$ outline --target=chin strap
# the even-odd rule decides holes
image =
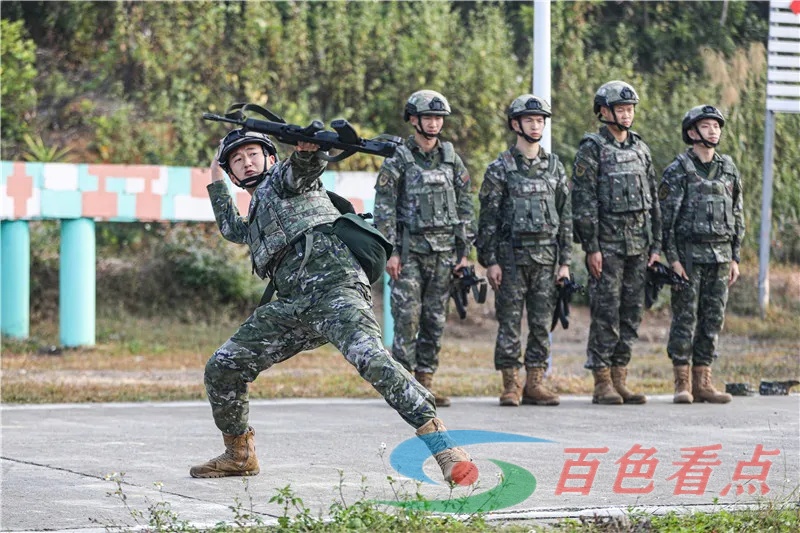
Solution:
[[[598,118],[601,123],[608,125],[613,125],[623,131],[627,131],[631,128],[629,126],[625,126],[619,123],[614,107],[615,106],[610,107],[614,120],[612,121],[608,121],[602,118],[602,114],[598,114]]]
[[[524,128],[522,127],[521,120],[517,117],[516,121],[519,127],[520,132],[515,130],[516,135],[524,138],[528,142],[532,144],[538,143],[542,140],[542,135],[537,138],[532,137],[524,133]]]
[[[700,138],[699,140],[695,139],[691,139],[693,144],[702,144],[708,148],[716,148],[720,142],[714,143],[704,138],[702,134],[694,123],[693,128]]]
[[[247,189],[252,188],[258,185],[266,176],[268,168],[267,163],[269,155],[265,147],[264,152],[265,160],[264,169],[261,173],[242,180],[233,176],[231,171],[231,181],[237,186],[243,189]]]
[[[430,134],[426,132],[420,128],[419,124],[418,124],[414,126],[416,131],[423,136],[428,139],[433,139],[438,138],[441,132],[434,134]]]

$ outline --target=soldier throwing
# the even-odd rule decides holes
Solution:
[[[680,155],[665,169],[658,193],[663,217],[663,241],[666,258],[676,272],[689,280],[689,287],[671,294],[672,319],[667,350],[673,364],[675,385],[674,403],[706,402],[713,403],[729,403],[733,396],[716,390],[711,382],[711,364],[717,356],[715,349],[723,323],[729,287],[739,278],[740,248],[744,233],[742,185],[738,170],[729,156],[717,154],[716,150],[725,122],[723,115],[713,105],[696,106],[687,112],[682,122],[682,139],[690,148]]]
[[[208,188],[218,227],[226,240],[249,245],[254,271],[262,278],[269,276],[276,286],[278,299],[258,307],[242,326],[212,355],[205,368],[205,384],[215,423],[223,433],[225,453],[189,470],[192,477],[202,478],[259,474],[252,427],[248,427],[248,384],[273,365],[330,341],[357,370],[414,429],[434,455],[447,481],[467,484],[477,479],[477,470],[466,453],[454,443],[437,417],[432,395],[418,383],[383,348],[379,326],[373,314],[369,281],[355,257],[336,235],[316,230],[340,217],[319,180],[326,164],[317,156],[318,145],[301,143],[287,161],[277,162],[275,147],[266,135],[235,129],[222,140],[218,153],[211,165],[212,182]],[[247,218],[240,217],[222,177],[225,169],[234,184],[247,190],[252,197]]]
[[[395,324],[392,354],[426,388],[431,389],[433,375],[437,369],[452,274],[466,266],[472,237],[473,211],[470,177],[460,157],[456,154],[452,144],[438,140],[445,117],[451,114],[451,108],[443,95],[430,89],[412,93],[405,107],[404,117],[414,128],[414,135],[398,148],[394,157],[385,160],[379,172],[376,185],[375,212],[376,226],[395,247],[393,256],[388,260],[386,270],[392,280],[391,311]],[[434,393],[436,406],[442,407],[451,405],[448,397]]]
[[[626,387],[627,367],[643,313],[646,267],[659,260],[661,236],[661,213],[656,197],[656,178],[649,149],[638,134],[630,130],[639,99],[633,87],[623,81],[611,81],[599,87],[594,99],[594,111],[604,125],[597,134],[586,134],[582,140],[574,164],[572,199],[575,238],[586,253],[586,262],[589,273],[589,291],[591,322],[585,368],[592,370],[594,378],[593,404],[641,404],[646,402],[646,396],[631,391]]]
[[[503,391],[500,397],[500,406],[517,406],[521,403],[536,405],[559,405],[559,397],[545,388],[543,383],[550,347],[548,327],[556,304],[556,281],[569,275],[572,244],[572,223],[571,202],[565,169],[555,154],[549,154],[539,145],[551,108],[547,101],[533,95],[526,94],[514,99],[507,111],[508,126],[517,136],[516,145],[500,154],[487,168],[479,195],[480,207],[478,239],[478,261],[487,268],[487,279],[496,293],[496,316],[499,324],[494,357],[496,369],[502,372]],[[524,358],[526,381],[523,392],[519,377],[521,341],[520,328],[523,309],[527,305],[529,333]]]

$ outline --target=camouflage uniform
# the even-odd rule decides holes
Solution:
[[[618,142],[604,125],[598,134],[586,134],[581,142],[574,164],[572,199],[575,237],[587,254],[600,251],[603,256],[602,274],[599,280],[590,275],[589,290],[591,321],[585,368],[594,370],[609,367],[626,367],[631,357],[632,345],[638,335],[638,328],[642,318],[646,267],[650,254],[659,253],[661,238],[661,213],[656,197],[656,178],[649,149],[638,134],[630,130],[623,144]]]
[[[496,316],[499,324],[494,359],[495,369],[520,368],[520,332],[523,307],[527,306],[529,332],[524,358],[525,368],[546,368],[550,348],[549,329],[556,298],[555,274],[558,265],[570,265],[572,245],[572,222],[571,201],[565,169],[558,158],[541,148],[536,159],[528,160],[515,146],[499,155],[487,168],[480,191],[480,211],[477,248],[479,263],[487,268],[498,263],[502,268],[502,282],[495,301]]]
[[[716,356],[716,347],[719,333],[722,329],[727,298],[730,261],[738,260],[744,232],[742,185],[738,170],[729,156],[715,153],[710,163],[702,163],[693,150],[689,149],[677,157],[665,170],[659,189],[659,197],[663,218],[663,239],[664,251],[670,264],[680,260],[689,277],[689,288],[671,292],[672,320],[667,348],[668,354],[674,365],[710,366]]]
[[[269,276],[275,284],[278,299],[259,307],[214,354],[206,364],[205,383],[215,422],[225,435],[240,435],[248,430],[248,386],[262,371],[303,351],[331,342],[359,372],[411,426],[419,428],[435,418],[435,409],[432,396],[390,357],[382,345],[380,328],[373,313],[369,282],[354,256],[338,237],[313,230],[314,226],[331,222],[340,215],[328,198],[319,178],[325,164],[312,152],[295,152],[289,160],[273,165],[253,194],[247,218],[240,217],[224,181],[213,182],[208,188],[217,222],[224,237],[232,242],[249,244],[255,273],[262,277]]]
[[[394,157],[385,160],[379,172],[376,185],[375,210],[375,225],[395,247],[395,254],[401,256],[401,271],[398,279],[391,282],[391,310],[395,325],[392,356],[410,371],[434,373],[438,367],[438,358],[446,315],[452,271],[459,258],[469,254],[472,235],[473,211],[470,176],[460,157],[456,154],[451,143],[439,141],[431,152],[423,152],[412,136],[398,148]]]

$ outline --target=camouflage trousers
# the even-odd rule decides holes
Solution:
[[[495,309],[498,327],[494,356],[495,369],[520,368],[522,308],[527,308],[528,337],[524,357],[524,367],[529,368],[534,367],[547,368],[550,349],[549,329],[556,300],[556,288],[554,282],[554,265],[518,265],[514,268],[507,264],[502,267],[502,282],[495,296]]]
[[[392,356],[409,371],[434,372],[438,369],[438,355],[441,348],[441,340],[446,320],[449,291],[454,265],[454,253],[450,251],[425,254],[409,252],[407,261],[402,264],[399,278],[391,283],[391,312],[395,323]]]
[[[402,366],[392,359],[382,344],[380,328],[373,313],[370,289],[361,283],[348,286],[334,286],[324,291],[319,290],[298,296],[279,299],[257,308],[244,324],[210,358],[205,367],[205,385],[216,425],[224,433],[238,435],[247,431],[249,413],[248,386],[262,371],[303,351],[316,348],[327,342],[333,343],[359,372],[412,427],[418,428],[436,416],[432,395],[415,380]]]
[[[723,327],[725,310],[728,297],[728,283],[730,262],[711,264],[694,264],[690,278],[690,286],[684,289],[671,291],[671,299],[672,319],[667,347],[668,355],[675,366],[687,365],[691,363],[695,365],[709,366],[717,356],[716,351],[719,334]]]
[[[612,253],[603,253],[602,273],[599,280],[589,275],[589,294],[591,322],[587,350],[587,361],[584,367],[591,370],[614,366],[627,366],[631,358],[632,346],[638,336],[638,329],[643,315],[644,305],[644,292],[648,254],[629,256]]]

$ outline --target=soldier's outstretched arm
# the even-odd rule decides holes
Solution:
[[[318,146],[310,143],[298,143],[292,155],[286,160],[279,162],[278,179],[274,182],[279,193],[288,194],[300,194],[307,191],[320,189],[322,185],[319,179],[326,167],[327,162],[318,157]]]

